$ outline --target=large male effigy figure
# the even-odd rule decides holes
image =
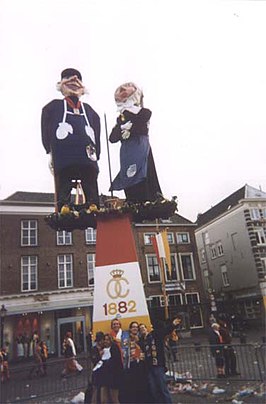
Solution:
[[[51,155],[51,164],[55,180],[55,184],[56,206],[59,213],[67,207],[71,206],[71,192],[73,185],[73,180],[80,180],[75,185],[81,187],[84,198],[83,202],[84,208],[95,207],[99,207],[99,201],[97,179],[99,170],[97,161],[99,160],[100,152],[100,120],[98,115],[91,106],[80,101],[80,97],[85,94],[85,89],[80,72],[72,68],[68,68],[61,72],[61,81],[57,84],[57,88],[63,95],[64,99],[55,99],[50,102],[43,108],[41,123],[43,145],[47,153]]]

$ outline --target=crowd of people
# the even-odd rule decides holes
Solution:
[[[119,319],[112,319],[109,333],[97,332],[94,345],[92,349],[92,361],[93,365],[92,378],[92,395],[90,402],[95,404],[116,403],[172,403],[171,396],[168,389],[167,382],[165,374],[166,370],[165,362],[164,345],[165,336],[170,334],[176,325],[176,320],[171,321],[166,325],[160,321],[154,322],[152,330],[148,331],[147,325],[133,321],[131,322],[128,330],[122,330]]]
[[[90,333],[90,349],[92,365],[92,389],[90,402],[95,404],[116,403],[171,403],[171,397],[167,387],[165,359],[165,347],[170,350],[175,361],[178,348],[178,336],[177,332],[181,320],[177,318],[167,323],[158,320],[154,321],[150,332],[145,324],[132,321],[126,331],[122,329],[120,320],[116,318],[111,321],[109,333],[97,332],[94,341]],[[210,318],[210,332],[209,337],[210,349],[215,362],[218,378],[240,375],[237,369],[236,353],[232,341],[232,331],[227,318],[221,315],[217,318]],[[33,337],[33,353],[34,361],[29,373],[29,377],[47,375],[47,367],[48,349],[46,343],[40,339],[36,331]],[[82,372],[83,367],[78,363],[75,344],[71,332],[67,332],[63,341],[62,349],[65,359],[64,368],[60,376],[65,377],[69,374]],[[8,352],[3,347],[0,353],[1,379],[2,383],[9,380]]]

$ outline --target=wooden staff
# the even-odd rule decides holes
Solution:
[[[58,213],[58,205],[57,196],[58,198],[57,189],[57,179],[54,172],[54,166],[52,154],[50,156],[51,160],[50,165],[50,170],[53,176],[54,182],[54,203],[55,213]]]
[[[104,113],[105,126],[106,136],[107,151],[108,159],[109,174],[111,191],[111,197],[113,198],[112,181],[111,167],[110,158],[109,144],[108,137],[107,123],[106,114]]]

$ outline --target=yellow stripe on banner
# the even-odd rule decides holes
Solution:
[[[122,327],[121,326],[122,330],[128,330],[129,328],[129,324],[134,321],[138,322],[138,324],[142,323],[146,325],[149,331],[151,330],[151,326],[150,319],[148,315],[144,315],[146,316],[140,316],[124,318],[122,319],[118,318],[118,319],[121,323]],[[107,321],[97,321],[93,323],[93,333],[94,339],[96,334],[96,333],[100,331],[105,333],[109,333],[111,330],[111,321],[109,320]]]
[[[263,300],[264,306],[265,312],[266,310],[266,296],[263,296]]]

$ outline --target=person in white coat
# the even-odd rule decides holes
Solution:
[[[83,368],[78,362],[76,359],[76,350],[74,342],[72,338],[72,336],[71,332],[67,332],[64,339],[63,344],[63,350],[66,361],[65,362],[65,367],[63,371],[62,372],[62,376],[66,376],[69,373],[77,371],[80,372],[84,369]]]

